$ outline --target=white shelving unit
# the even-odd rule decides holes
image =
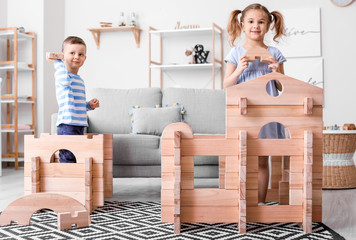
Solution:
[[[162,70],[167,70],[180,69],[184,70],[193,69],[212,69],[212,77],[213,81],[212,88],[215,89],[215,71],[220,69],[221,89],[223,85],[223,70],[222,72],[223,62],[222,33],[222,29],[217,25],[213,22],[212,27],[208,28],[181,29],[165,30],[158,30],[152,27],[149,27],[149,87],[151,87],[152,76],[151,71],[153,69],[158,69],[160,72],[160,88],[162,88]],[[211,35],[212,39],[212,63],[202,64],[164,64],[162,58],[162,51],[163,53],[162,44],[162,38],[164,37],[175,36],[179,35],[180,37],[185,36],[198,35],[200,34]],[[153,34],[159,37],[160,61],[153,61],[151,52],[152,44],[151,37]],[[216,59],[215,36],[217,34],[219,35],[220,47],[220,59]]]
[[[6,84],[6,91],[1,92],[0,104],[6,115],[6,121],[1,123],[1,133],[6,134],[6,151],[1,154],[2,162],[14,162],[16,171],[18,168],[18,162],[23,160],[24,153],[19,151],[19,134],[34,134],[36,129],[35,116],[35,106],[36,100],[35,95],[36,91],[35,78],[36,80],[35,69],[35,33],[31,32],[23,33],[19,32],[15,26],[10,28],[0,28],[0,41],[6,41],[6,48],[0,50],[6,53],[6,58],[4,62],[1,58],[0,61],[0,73],[5,74],[5,77],[1,83]],[[19,79],[19,72],[23,72],[31,74],[32,83],[31,92],[27,96],[20,96],[18,92],[19,88],[21,87],[18,81]],[[23,41],[31,41],[32,47],[31,51],[32,58],[31,63],[21,62],[18,55],[19,53],[18,48]],[[19,104],[30,107],[32,112],[32,120],[28,123],[19,122]]]

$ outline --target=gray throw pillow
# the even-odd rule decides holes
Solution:
[[[132,126],[131,126],[133,134],[145,134],[156,135],[160,136],[162,133],[165,127],[172,123],[181,122],[182,118],[181,113],[181,108],[177,106],[172,107],[156,108],[133,108],[130,113],[131,116]]]

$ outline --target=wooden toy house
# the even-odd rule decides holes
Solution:
[[[312,221],[319,223],[322,219],[322,115],[323,89],[278,73],[271,73],[247,82],[226,89],[226,128],[225,135],[195,135],[189,125],[185,123],[175,123],[166,127],[162,135],[161,145],[162,149],[162,186],[161,195],[162,213],[162,222],[174,222],[174,233],[180,233],[180,222],[233,222],[238,223],[240,233],[246,232],[246,222],[302,222],[304,231],[310,233],[312,229]],[[289,162],[282,161],[281,173],[278,191],[269,192],[269,198],[281,199],[280,205],[258,205],[258,156],[288,156]],[[220,187],[212,189],[202,188],[194,188],[194,156],[219,156],[219,175]],[[259,133],[262,127],[271,122],[277,122],[283,125],[289,131],[290,139],[258,139]],[[272,80],[278,80],[282,86],[282,90],[279,96],[274,97],[269,95],[266,90],[267,83]]]
[[[25,195],[41,192],[54,193],[66,195],[73,198],[85,206],[88,211],[92,212],[96,207],[104,205],[104,197],[112,197],[113,184],[112,183],[112,134],[96,135],[81,135],[75,136],[42,134],[40,138],[36,138],[32,135],[25,135],[24,168],[24,187]],[[61,149],[70,150],[76,158],[77,163],[58,163],[55,159],[55,153]]]

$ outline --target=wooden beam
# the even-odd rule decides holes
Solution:
[[[181,158],[181,151],[180,147],[181,147],[180,143],[181,139],[181,134],[179,131],[175,131],[174,134],[174,233],[178,235],[181,231],[181,178],[181,164],[180,166]]]
[[[312,177],[313,155],[313,134],[311,130],[308,130],[304,131],[304,170],[303,193],[303,230],[307,233],[311,233],[312,231],[312,182],[313,178]]]
[[[32,168],[31,166],[32,172],[31,170],[32,188],[32,193],[36,193],[40,192],[40,158],[38,157],[33,157],[31,158],[32,164]]]
[[[246,177],[247,155],[247,132],[245,131],[240,131],[239,136],[239,164],[240,162],[239,169],[239,219],[238,221],[239,233],[246,233],[246,212],[247,214],[246,207]]]

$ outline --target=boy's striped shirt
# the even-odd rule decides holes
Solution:
[[[57,122],[56,125],[65,124],[80,126],[87,126],[87,110],[92,110],[89,105],[89,102],[86,102],[85,87],[84,82],[79,75],[77,75],[68,71],[67,70],[62,60],[58,60],[54,62],[55,71],[55,75],[56,95],[58,106],[59,106]]]

